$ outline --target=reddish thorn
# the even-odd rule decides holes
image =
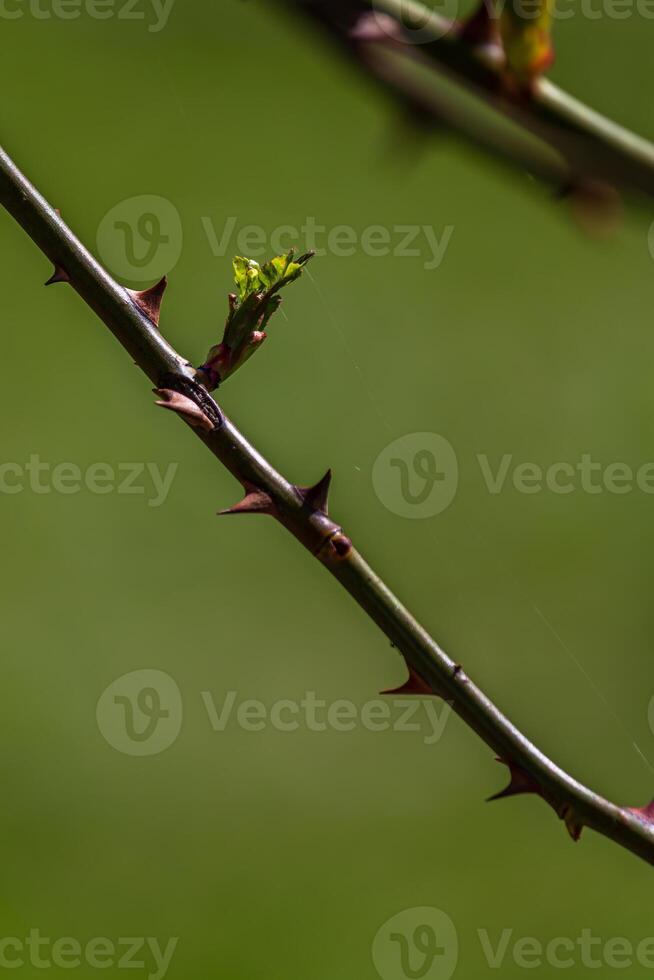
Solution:
[[[399,688],[385,690],[379,693],[383,695],[402,695],[437,696],[432,687],[407,663],[409,674],[408,679]]]
[[[154,389],[155,393],[162,399],[156,402],[157,406],[173,411],[182,417],[192,426],[207,431],[214,430],[214,424],[195,402],[186,396],[176,391],[168,389]]]
[[[572,805],[567,803],[558,806],[544,794],[542,789],[533,777],[521,767],[511,762],[499,758],[496,760],[509,768],[511,779],[509,786],[497,794],[489,798],[487,802],[503,799],[525,794],[531,794],[538,795],[548,803],[564,823],[573,841],[577,842],[581,836],[583,826],[576,814]]]
[[[128,290],[134,302],[149,319],[158,327],[159,325],[161,302],[168,283],[165,275],[158,283],[146,290],[142,291],[136,291]]]
[[[580,840],[583,828],[583,824],[579,822],[572,806],[568,804],[566,804],[559,815],[564,822],[570,836],[575,843]]]
[[[296,487],[304,502],[307,505],[314,511],[318,511],[326,515],[328,514],[328,499],[330,487],[332,479],[332,472],[330,468],[325,475],[315,486],[307,488]]]
[[[58,283],[70,283],[70,278],[66,272],[62,267],[56,265],[52,276],[46,281],[45,286],[47,286]]]
[[[539,786],[536,782],[525,770],[511,762],[508,762],[498,757],[496,761],[507,766],[510,772],[510,783],[505,789],[487,799],[487,802],[489,802],[524,794],[536,794],[542,796],[542,792]]]
[[[255,488],[251,488],[250,485],[246,485],[246,496],[238,503],[230,508],[219,511],[217,515],[222,516],[234,514],[250,514],[257,513],[271,515],[273,511],[273,503],[271,497],[265,492]]]
[[[654,800],[644,808],[628,808],[628,811],[635,815],[639,819],[650,824],[654,824]]]

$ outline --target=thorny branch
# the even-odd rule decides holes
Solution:
[[[303,544],[353,597],[404,656],[410,677],[400,690],[405,694],[435,695],[446,699],[466,724],[477,733],[510,770],[510,786],[497,796],[503,797],[525,793],[538,794],[550,804],[576,841],[586,826],[654,864],[654,804],[641,810],[619,807],[596,794],[555,765],[517,729],[424,630],[355,549],[348,536],[328,512],[329,473],[315,486],[303,489],[288,482],[255,450],[222,411],[197,377],[193,367],[168,344],[157,327],[164,282],[143,293],[134,293],[114,282],[60,218],[0,148],[0,202],[56,267],[51,282],[69,282],[84,301],[94,310],[158,390],[160,404],[180,415],[207,447],[240,482],[246,492],[243,500],[223,514],[264,514],[275,518]]]

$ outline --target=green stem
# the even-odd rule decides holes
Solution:
[[[437,692],[451,703],[456,712],[496,754],[527,772],[561,816],[571,808],[576,820],[607,837],[649,862],[654,864],[654,828],[645,819],[598,796],[557,767],[520,732],[446,654],[383,583],[326,513],[309,505],[298,489],[281,476],[251,445],[210,400],[221,423],[211,431],[193,430],[211,451],[243,485],[260,489],[272,500],[275,516],[334,576],[402,653],[409,665]],[[127,290],[117,284],[95,260],[2,150],[0,150],[0,202],[53,263],[65,270],[73,287],[96,313],[155,385],[179,383],[182,389],[193,381],[193,369],[162,337],[152,322],[138,309]],[[211,398],[203,391],[203,400]]]

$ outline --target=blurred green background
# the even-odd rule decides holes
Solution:
[[[222,406],[281,471],[301,484],[316,480],[329,464],[335,470],[332,509],[374,566],[480,685],[562,766],[617,802],[643,806],[654,794],[654,736],[647,719],[654,688],[651,494],[487,492],[476,459],[574,463],[586,452],[602,464],[654,462],[652,280],[648,210],[630,211],[611,239],[591,241],[540,187],[450,141],[410,142],[388,104],[311,33],[273,4],[226,2],[175,4],[163,30],[151,32],[143,20],[2,18],[2,143],[94,252],[104,215],[137,195],[162,196],[178,212],[184,236],[170,276],[161,329],[196,364],[220,336],[235,244],[219,257],[209,245],[207,227],[300,226],[310,217],[327,226],[424,225],[454,229],[441,266],[425,270],[426,256],[326,255],[289,292],[265,349],[219,393]],[[273,521],[215,519],[214,512],[237,499],[239,487],[171,416],[155,411],[149,388],[119,346],[70,289],[41,287],[50,269],[22,230],[0,215],[3,367],[1,462],[23,466],[34,454],[47,464],[178,464],[170,493],[158,508],[144,476],[145,493],[1,493],[3,666],[0,936],[119,937],[180,937],[167,976],[324,980],[377,977],[371,953],[374,935],[397,912],[428,905],[445,911],[459,934],[458,976],[476,980],[491,974],[477,931],[521,937],[627,937],[634,945],[652,934],[650,869],[590,832],[575,847],[546,805],[527,798],[485,806],[506,778],[490,752],[454,717],[433,746],[421,731],[245,730],[232,718],[224,732],[213,731],[202,697],[299,701],[309,691],[329,703],[345,697],[360,707],[405,676],[397,653],[334,582]],[[595,107],[652,137],[651,20],[577,17],[559,25],[555,79]],[[404,519],[383,504],[371,481],[374,461],[391,441],[415,431],[439,433],[452,443],[460,465],[458,493],[448,510],[423,520]],[[166,751],[141,757],[120,752],[104,738],[96,720],[97,700],[117,678],[143,668],[172,676],[184,701],[182,731]],[[506,980],[525,974],[508,951],[500,973]],[[575,957],[574,976],[615,972],[607,963],[594,970]],[[43,975],[27,958],[17,977]],[[384,980],[403,977],[388,959]],[[559,976],[546,962],[533,975]]]

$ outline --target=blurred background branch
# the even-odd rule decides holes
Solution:
[[[601,115],[542,76],[534,79],[525,91],[512,91],[506,86],[504,53],[495,42],[481,43],[466,30],[466,21],[448,20],[416,0],[282,0],[282,5],[319,27],[351,62],[382,86],[420,128],[431,131],[451,129],[505,161],[518,166],[552,187],[558,195],[573,195],[577,201],[600,213],[612,210],[618,192],[630,197],[654,195],[654,145]]]

